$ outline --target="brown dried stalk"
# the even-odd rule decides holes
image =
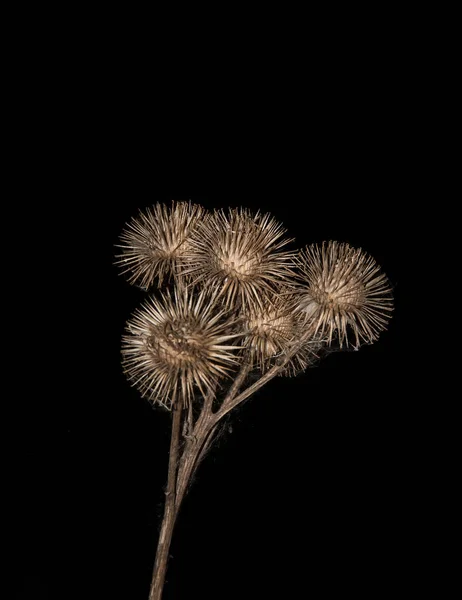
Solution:
[[[386,326],[393,308],[389,284],[374,260],[361,250],[335,242],[308,247],[297,254],[280,250],[290,241],[282,238],[285,231],[272,217],[239,209],[207,215],[201,207],[185,203],[172,203],[171,209],[158,205],[133,221],[122,236],[123,252],[118,261],[129,275],[129,281],[147,288],[170,277],[175,285],[173,292],[161,292],[138,309],[128,322],[122,350],[123,366],[129,380],[150,401],[172,411],[172,429],[164,515],[160,531],[149,600],[161,600],[165,579],[170,545],[176,519],[188,487],[201,461],[213,443],[221,420],[275,376],[296,374],[317,360],[317,350],[338,340],[340,348],[349,344],[348,329],[354,334],[356,348],[362,343],[372,343]],[[224,381],[238,365],[239,369],[223,398],[219,395]],[[250,371],[260,371],[260,378],[243,390]]]

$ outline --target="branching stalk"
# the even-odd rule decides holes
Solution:
[[[224,403],[216,415],[217,420],[219,420],[232,410],[239,404],[249,397],[279,373],[302,346],[312,335],[312,330],[307,330],[299,341],[295,343],[277,363],[270,369],[258,380],[237,396]]]
[[[161,290],[147,300],[129,319],[122,341],[122,363],[127,377],[149,401],[173,411],[166,498],[150,592],[149,600],[161,600],[173,530],[183,498],[200,463],[215,439],[220,421],[229,413],[277,375],[286,375],[303,370],[313,362],[310,341],[317,347],[330,346],[337,338],[340,349],[353,345],[347,336],[353,334],[355,350],[363,343],[372,343],[386,327],[393,310],[392,287],[372,257],[348,244],[329,241],[308,246],[297,253],[283,250],[290,239],[284,237],[286,229],[269,215],[240,208],[207,212],[197,204],[173,201],[171,206],[158,204],[137,215],[123,232],[117,261],[131,282],[147,290],[157,284]],[[217,397],[217,385],[237,365],[241,368],[223,399]],[[252,368],[261,370],[261,377],[244,390],[246,378]],[[274,365],[267,370],[268,362],[276,359]],[[179,392],[182,402],[176,403]],[[239,336],[240,346],[234,343]]]
[[[240,371],[235,379],[222,403],[222,407],[227,405],[231,401],[233,400],[235,396],[238,392],[245,378],[250,370],[250,365],[247,363],[243,363],[241,367]]]

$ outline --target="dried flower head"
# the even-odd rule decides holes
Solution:
[[[286,230],[269,215],[258,212],[254,215],[244,209],[229,209],[228,213],[217,211],[194,233],[190,240],[189,265],[184,272],[192,277],[195,284],[208,285],[218,288],[223,296],[226,306],[233,308],[240,306],[262,305],[262,297],[273,292],[276,286],[284,282],[291,272],[289,266],[293,254],[289,252],[280,252],[281,248],[292,240],[281,238]]]
[[[143,289],[147,289],[152,286],[156,277],[160,288],[164,279],[172,275],[179,277],[179,268],[188,258],[190,236],[198,224],[205,218],[206,212],[201,206],[185,202],[178,202],[172,201],[171,208],[164,204],[156,204],[151,208],[147,208],[145,212],[140,211],[138,217],[133,218],[121,235],[121,242],[122,254],[117,256],[117,263],[123,267],[123,273],[127,273],[129,282],[138,285]]]
[[[299,307],[305,313],[305,317],[314,324],[316,334],[326,337],[330,345],[335,334],[338,338],[340,346],[350,344],[346,333],[349,327],[355,336],[355,348],[359,347],[361,340],[369,344],[377,339],[379,333],[386,328],[393,309],[393,302],[390,285],[374,259],[360,249],[356,249],[345,243],[330,241],[321,245],[312,245],[301,251],[296,263],[300,266],[302,282]]]
[[[160,294],[160,299],[150,298],[141,309],[137,310],[127,324],[127,334],[123,337],[122,362],[125,372],[133,386],[137,387],[145,398],[169,408],[179,399],[186,405],[192,401],[196,387],[204,395],[215,386],[218,380],[227,374],[237,361],[233,353],[240,348],[230,342],[241,334],[235,334],[235,321],[227,316],[224,310],[217,307],[216,297],[205,290],[200,291],[174,287],[173,297],[169,292]]]
[[[290,290],[280,291],[265,299],[265,303],[261,306],[254,305],[245,310],[243,315],[245,335],[242,344],[246,349],[248,359],[250,364],[258,368],[263,372],[269,368],[278,357],[283,357],[293,344],[299,340],[302,334],[304,322],[300,318],[300,312],[296,311],[299,298]],[[292,358],[286,365],[281,374],[286,375],[293,375],[303,370],[317,359],[315,350],[320,346],[313,341],[304,345]]]

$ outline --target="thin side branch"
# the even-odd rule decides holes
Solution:
[[[280,357],[275,365],[270,369],[256,382],[250,386],[240,394],[222,405],[215,415],[217,420],[218,421],[242,402],[254,393],[283,370],[285,366],[290,360],[310,338],[312,335],[312,330],[307,330],[299,341],[293,344],[292,348],[286,352],[286,354]]]
[[[233,383],[229,389],[227,394],[222,403],[222,407],[227,405],[231,401],[232,401],[235,396],[238,392],[245,378],[250,370],[250,366],[248,363],[244,363],[241,368],[236,378]]]

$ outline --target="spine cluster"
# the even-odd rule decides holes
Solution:
[[[393,307],[390,283],[372,257],[362,250],[334,241],[308,246],[297,252],[285,249],[292,240],[284,236],[287,230],[270,215],[241,209],[218,210],[210,213],[190,202],[172,202],[170,206],[160,203],[142,212],[127,225],[122,235],[117,262],[130,283],[149,291],[150,297],[128,320],[122,348],[122,362],[127,377],[150,401],[170,409],[179,399],[187,406],[213,392],[222,379],[233,374],[244,364],[248,370],[266,371],[301,339],[306,340],[284,367],[283,374],[290,375],[303,370],[315,361],[323,347],[358,347],[364,343],[372,343],[387,326]]]

